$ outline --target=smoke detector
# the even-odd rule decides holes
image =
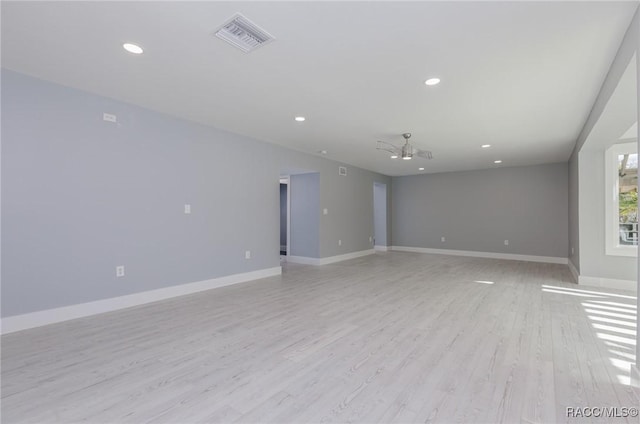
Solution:
[[[251,51],[272,41],[275,38],[242,15],[238,13],[230,19],[220,28],[215,33],[216,36],[241,50],[246,53]]]

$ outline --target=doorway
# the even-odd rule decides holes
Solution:
[[[290,243],[290,218],[289,220],[290,197],[289,184],[290,180],[288,176],[286,177],[280,177],[280,246],[279,253],[282,261],[289,255]]]
[[[373,189],[374,222],[374,248],[377,250],[388,250],[387,245],[387,187],[385,183],[374,182]]]

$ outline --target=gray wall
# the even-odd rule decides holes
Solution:
[[[107,98],[35,79],[2,69],[2,317],[75,304],[239,273],[279,266],[279,177],[285,169],[310,169],[319,172],[321,204],[332,212],[321,220],[320,254],[327,256],[339,250],[330,241],[338,235],[345,241],[339,253],[369,249],[367,235],[373,232],[373,194],[371,188],[374,181],[390,182],[389,177],[348,166],[348,177],[338,177],[338,163],[172,117]],[[118,116],[119,124],[102,121],[104,111]],[[126,266],[126,277],[115,278],[115,266]],[[193,207],[190,216],[182,213],[186,202]],[[250,261],[244,258],[245,249],[253,252]]]
[[[320,254],[319,233],[320,213],[320,175],[317,173],[290,175],[291,203],[291,234],[290,238],[291,244],[291,255],[315,258],[318,258]]]
[[[287,246],[287,184],[280,184],[280,246]]]
[[[580,249],[579,226],[579,209],[578,204],[580,181],[579,183],[578,153],[573,153],[570,158],[568,165],[568,191],[569,189],[568,198],[569,202],[568,207],[568,220],[569,224],[568,229],[569,244],[568,257],[575,268],[580,274]]]
[[[374,181],[384,181],[389,184],[391,178],[381,179],[371,178],[371,173],[358,168],[348,167],[346,176],[339,175],[337,167],[323,176],[320,186],[321,209],[328,209],[327,215],[321,214],[320,219],[320,249],[321,257],[329,257],[373,248],[368,238],[373,236],[374,231],[373,202],[373,193],[371,188]],[[347,215],[355,218],[346,221]],[[342,240],[342,245],[338,246],[338,240]],[[365,185],[367,189],[359,190]],[[359,187],[358,191],[352,188]]]
[[[392,201],[394,208],[392,222],[393,246],[403,246],[560,257],[567,257],[568,168],[566,163],[535,166],[425,175],[393,178]],[[504,239],[509,240],[509,246],[504,245]],[[446,238],[446,242],[441,242],[442,235]]]

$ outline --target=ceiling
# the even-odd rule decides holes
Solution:
[[[427,173],[558,162],[567,160],[637,6],[635,2],[165,2],[2,2],[2,67],[139,105],[144,107],[313,154],[327,149],[326,157],[389,175],[417,174],[422,165]],[[247,54],[213,36],[213,32],[238,11],[274,36],[276,40]],[[376,139],[401,144],[403,132],[411,132],[414,146],[433,151],[434,160],[394,160],[376,149]],[[135,42],[145,49],[138,57],[122,50],[123,42]],[[443,82],[430,88],[423,83],[429,77],[439,77]],[[298,114],[308,118],[301,124],[293,120]],[[492,148],[480,149],[481,144],[491,144]]]

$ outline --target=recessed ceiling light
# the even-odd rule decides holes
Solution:
[[[429,86],[433,86],[438,84],[440,83],[440,79],[438,78],[430,78],[425,81],[425,84]]]
[[[129,52],[135,54],[141,54],[143,53],[143,49],[139,46],[135,44],[129,43],[125,43],[124,45],[123,43],[123,48]]]
[[[495,160],[494,162],[495,164],[499,164],[502,163],[502,160]]]
[[[327,150],[322,150],[318,151],[318,153],[325,155],[328,153]]]
[[[419,170],[420,171],[424,171],[425,168],[424,167],[420,167]]]
[[[391,154],[390,158],[394,159],[398,158],[398,155],[396,154],[392,155]]]
[[[403,156],[402,159],[405,160],[410,160],[413,158],[410,156]]]
[[[295,119],[295,121],[299,122],[303,122],[307,119],[305,117],[301,116],[297,116],[293,119]]]
[[[484,144],[480,146],[482,147],[480,148],[488,148],[492,146],[489,144]]]

